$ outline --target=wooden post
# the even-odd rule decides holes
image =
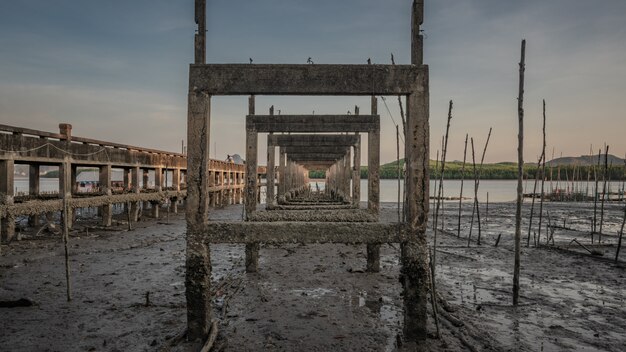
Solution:
[[[518,121],[519,125],[518,140],[518,174],[517,195],[515,229],[515,249],[514,262],[513,285],[513,305],[517,306],[519,302],[519,298],[520,254],[521,228],[521,212],[523,192],[522,184],[524,159],[523,156],[523,141],[524,131],[523,126],[524,111],[523,106],[524,84],[525,60],[525,53],[526,41],[522,39],[521,48],[521,58],[519,66],[519,84],[518,107]]]
[[[464,179],[467,150],[468,134],[466,134],[464,150],[464,155],[461,172],[461,183],[460,190],[459,203],[458,222],[457,233],[457,237],[460,237],[461,219],[462,208],[463,192]]]
[[[546,104],[544,98],[543,103],[543,145],[542,149],[543,159],[541,175],[542,175],[541,190],[541,196],[539,214],[539,219],[538,230],[537,241],[539,241],[541,237],[542,216],[543,212],[544,192],[544,188],[546,177]]]

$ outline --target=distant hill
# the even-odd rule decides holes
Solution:
[[[598,165],[598,155],[591,156],[589,155],[585,155],[577,157],[562,157],[554,159],[545,163],[549,166],[555,166],[574,165],[583,166]],[[608,164],[615,166],[624,166],[624,159],[618,157],[610,154],[608,156]],[[604,164],[604,155],[602,155],[600,159],[601,166]]]

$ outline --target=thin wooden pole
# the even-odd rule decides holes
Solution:
[[[461,172],[461,184],[460,188],[459,205],[458,221],[457,232],[457,237],[460,237],[461,219],[463,192],[464,178],[465,172],[466,158],[467,150],[468,138],[468,134],[466,134],[464,150],[464,155]]]
[[[486,142],[482,153],[480,166],[477,175],[475,182],[475,199],[476,211],[478,226],[478,233],[477,244],[480,245],[481,243],[481,236],[482,232],[480,216],[479,202],[478,197],[478,193],[482,171],[484,163],[484,160],[489,142],[492,130],[492,128],[490,128]]]
[[[476,196],[477,198],[476,183],[477,175],[475,159],[475,151],[474,147],[473,136],[470,140],[472,155],[472,161],[474,177],[474,198],[472,212],[469,232],[467,240],[467,247],[471,246],[470,245],[471,238],[474,220],[474,217],[476,209]]]
[[[527,242],[526,247],[530,247],[530,238],[532,226],[532,223],[534,212],[535,197],[536,191],[539,175],[539,171],[541,164],[541,163],[544,156],[543,153],[539,158],[535,175],[532,197],[530,213],[529,222],[528,232],[527,237]]]
[[[598,153],[598,159],[597,166],[594,167],[595,188],[594,189],[594,205],[593,226],[593,230],[591,234],[591,239],[593,245],[594,242],[594,234],[596,233],[597,227],[596,229],[597,219],[597,203],[599,194],[598,189],[598,170],[600,166],[601,158],[601,148]]]
[[[541,196],[539,214],[538,234],[537,239],[538,241],[541,237],[541,231],[543,208],[544,199],[545,195],[544,190],[544,186],[546,178],[546,145],[546,104],[544,98],[543,103],[543,144],[542,151],[543,157],[542,169],[541,174],[542,174],[541,191]]]
[[[397,184],[398,188],[397,193],[397,201],[398,223],[402,222],[401,221],[401,208],[400,204],[401,198],[401,183],[400,179],[401,175],[400,157],[399,136],[399,127],[400,126],[396,125],[396,131],[397,153]]]
[[[519,84],[518,107],[518,120],[519,124],[518,141],[518,179],[517,192],[515,240],[514,271],[513,278],[513,305],[517,306],[519,302],[519,298],[520,254],[521,225],[522,189],[523,166],[524,162],[523,153],[523,139],[524,131],[523,126],[524,110],[523,106],[524,84],[525,60],[525,53],[526,41],[522,39],[521,48],[521,58],[519,66]]]
[[[452,117],[452,112],[453,102],[454,101],[450,100],[445,138],[444,144],[442,147],[441,168],[440,171],[441,171],[439,183],[439,187],[435,211],[435,223],[436,225],[438,220],[439,212],[440,205],[442,201],[443,191],[443,174],[445,167],[448,137],[449,133],[450,126],[450,122]],[[435,225],[434,232],[433,243],[432,266],[432,274],[433,288],[434,290],[436,275],[435,277],[436,255],[438,227],[439,226]]]
[[[437,150],[436,157],[435,169],[435,173],[439,171],[439,150]],[[432,216],[433,229],[437,227],[437,223],[435,221],[435,211],[434,213],[433,211]],[[436,174],[432,176],[435,176],[434,190],[437,190],[437,182],[439,178],[438,178]],[[436,206],[436,193],[433,193],[434,197],[433,198],[433,203],[432,205],[434,209]]]
[[[609,147],[610,146],[606,145],[605,154],[604,166],[603,175],[603,187],[601,203],[600,222],[600,226],[598,236],[598,243],[602,242],[601,241],[604,216],[604,207],[606,195],[607,187],[607,181],[608,159],[608,155]]]
[[[624,233],[624,229],[626,222],[626,205],[624,208],[624,215],[623,220],[620,231],[618,241],[616,252],[615,261],[617,262],[619,257],[619,253],[621,248],[623,233]]]

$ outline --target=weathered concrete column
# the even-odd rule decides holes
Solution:
[[[172,174],[172,185],[174,190],[176,191],[180,191],[180,169],[178,168],[174,168]],[[178,213],[178,199],[175,200],[171,202],[170,210],[174,213]]]
[[[368,209],[377,216],[379,212],[379,196],[380,178],[379,174],[380,162],[380,124],[377,129],[368,131]],[[371,97],[371,105],[372,115],[377,115],[377,97]]]
[[[0,204],[7,205],[12,205],[14,202],[14,160],[10,159],[8,160],[0,160]],[[3,243],[8,243],[15,237],[15,217],[7,214],[7,218],[1,219],[0,230],[0,238]]]
[[[368,131],[368,210],[377,216],[379,213],[379,196],[380,178],[379,174],[380,162],[380,124],[377,129]],[[380,244],[367,244],[367,271],[372,272],[380,272]],[[371,102],[371,115],[377,115],[377,98],[372,95]]]
[[[112,195],[111,184],[111,165],[105,165],[100,167],[99,178],[99,183],[101,192],[106,195]],[[101,205],[102,226],[112,226],[112,204],[107,204],[102,206]]]
[[[59,165],[59,197],[68,199],[68,200],[72,198],[72,191],[75,186],[72,184],[72,180],[75,179],[75,175],[73,178],[72,172],[76,173],[76,169],[71,163],[70,157],[66,155],[63,163]],[[73,226],[73,208],[69,207],[69,211],[67,224],[70,230]],[[62,217],[61,224],[65,223],[64,222]]]
[[[407,192],[407,229],[410,240],[402,245],[401,256],[404,305],[404,324],[403,333],[405,341],[408,345],[416,345],[427,339],[427,299],[429,278],[428,277],[428,257],[426,233],[428,215],[429,199],[429,96],[428,70],[425,71],[422,81],[416,82],[413,93],[407,96],[405,149],[407,181],[405,185]],[[423,0],[414,0],[412,14],[412,23],[411,64],[416,65],[422,65],[422,37],[419,32],[423,17]]]
[[[211,322],[211,297],[210,280],[211,274],[210,247],[202,241],[202,228],[208,224],[209,203],[208,198],[208,174],[210,137],[210,96],[202,92],[189,91],[187,134],[188,147],[187,166],[187,198],[186,215],[187,225],[186,248],[186,275],[185,279],[187,308],[187,332],[188,340],[200,340],[205,338],[208,333]],[[196,18],[205,18],[205,13],[196,11]],[[205,0],[196,0],[200,3],[204,4]]]
[[[266,193],[267,197],[266,198],[266,204],[269,205],[273,204],[275,196],[274,192],[275,176],[274,172],[275,162],[275,146],[268,143],[267,152],[267,160]]]
[[[143,189],[146,190],[148,189],[149,179],[149,170],[145,169],[143,169],[142,176]],[[148,201],[144,201],[143,204],[142,209],[142,213],[146,210],[150,204],[150,202]]]
[[[29,164],[29,195],[36,196],[34,195],[39,195],[40,191],[40,166],[37,164]],[[39,219],[39,214],[29,216],[28,224],[32,227],[38,226],[40,218]]]
[[[258,187],[257,176],[258,134],[255,127],[246,125],[246,166],[245,205],[246,219],[251,214],[256,211],[257,199],[257,185]],[[258,272],[259,243],[246,244],[245,251],[245,255],[246,271],[249,273]],[[255,98],[253,95],[249,97],[249,115],[255,115]]]
[[[281,147],[279,147],[279,174],[278,195],[278,199],[280,199],[285,196],[286,180],[286,175],[285,177],[286,169],[286,159],[285,148]]]
[[[353,147],[354,149],[353,159],[352,190],[353,196],[352,200],[354,206],[358,208],[360,203],[360,179],[361,181],[360,174],[361,156],[360,141],[360,137],[359,140]]]
[[[155,189],[158,193],[159,192],[163,190],[163,169],[159,167],[156,167],[154,171],[155,177],[154,176],[155,185]],[[153,218],[158,219],[160,214],[160,203],[157,201],[152,203],[152,209],[151,213]]]
[[[208,173],[208,187],[215,187],[216,183],[216,172],[214,171],[209,170]],[[209,195],[209,203],[211,207],[215,207],[216,205],[216,192],[214,191],[210,191],[208,197]]]
[[[246,200],[245,207],[246,215],[253,213],[256,209],[256,205],[257,201],[256,197],[257,191],[257,176],[258,134],[254,126],[247,124],[246,129]],[[255,107],[255,96],[249,96],[249,115],[254,115]]]
[[[130,169],[131,173],[131,191],[136,194],[139,194],[141,190],[139,186],[140,176],[141,171],[139,167],[134,167]],[[131,202],[131,221],[136,222],[138,221],[139,207],[139,202],[135,201],[136,202]]]

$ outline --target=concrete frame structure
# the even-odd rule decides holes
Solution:
[[[131,221],[138,221],[143,202],[145,210],[150,204],[152,215],[158,218],[161,205],[167,199],[171,200],[170,211],[177,213],[178,203],[186,197],[186,179],[187,159],[185,155],[74,136],[71,134],[72,126],[68,124],[60,124],[60,133],[53,133],[11,126],[0,125],[0,237],[3,242],[9,242],[15,237],[15,221],[18,216],[29,216],[29,224],[37,227],[41,214],[63,211],[62,199],[67,198],[72,213],[75,208],[98,207],[103,226],[112,225],[112,204],[130,205]],[[243,198],[243,186],[244,165],[210,159],[209,173],[216,176],[212,185],[207,189],[213,205],[241,203]],[[40,194],[40,169],[42,165],[59,167],[59,194]],[[99,191],[86,193],[78,191],[76,178],[80,167],[98,168]],[[29,165],[29,191],[27,196],[15,194],[14,172],[16,163]],[[112,187],[112,173],[114,169],[123,169],[123,186],[120,190]],[[149,172],[154,172],[155,187],[148,187]],[[68,219],[71,227],[74,216]]]
[[[188,325],[188,338],[193,340],[205,338],[211,323],[211,297],[210,282],[211,266],[209,246],[212,242],[234,238],[237,242],[244,241],[248,250],[258,241],[302,241],[309,235],[321,241],[337,243],[368,243],[401,242],[401,272],[404,302],[404,323],[403,334],[405,345],[411,348],[427,338],[428,251],[425,232],[428,216],[428,169],[429,147],[428,102],[428,67],[422,63],[423,41],[419,31],[423,20],[423,0],[413,0],[411,15],[411,65],[286,65],[206,64],[206,0],[196,0],[196,21],[197,25],[195,63],[190,66],[188,124],[189,165],[187,224],[186,290]],[[404,95],[406,99],[406,143],[407,173],[406,224],[401,228],[405,234],[394,239],[381,235],[390,229],[397,231],[399,226],[376,223],[284,223],[279,224],[247,222],[224,225],[208,222],[207,168],[209,140],[211,100],[212,95],[250,95],[249,115],[254,115],[254,95],[393,95]],[[246,268],[256,271],[255,258],[246,258]],[[248,133],[247,146],[256,145],[256,133]],[[256,163],[256,154],[247,149],[253,158],[246,161]],[[247,186],[254,182],[248,173]],[[246,233],[236,238],[229,235]],[[305,232],[306,236],[300,236],[300,230]]]
[[[344,157],[353,149],[354,161],[354,169],[360,169],[360,135],[337,135],[309,134],[305,135],[268,135],[268,170],[275,166],[274,154],[277,146],[281,154],[285,154],[288,159],[290,158],[308,171],[319,169],[327,170]],[[348,181],[352,180],[352,193],[351,198],[353,206],[358,207],[360,199],[360,173],[351,172]],[[274,197],[274,190],[268,187],[266,208],[272,208]],[[280,181],[279,186],[278,199],[284,196]],[[268,173],[268,186],[273,182]],[[313,157],[312,154],[322,154]],[[280,170],[279,174],[285,172],[284,170]],[[333,157],[338,154],[339,158]]]

